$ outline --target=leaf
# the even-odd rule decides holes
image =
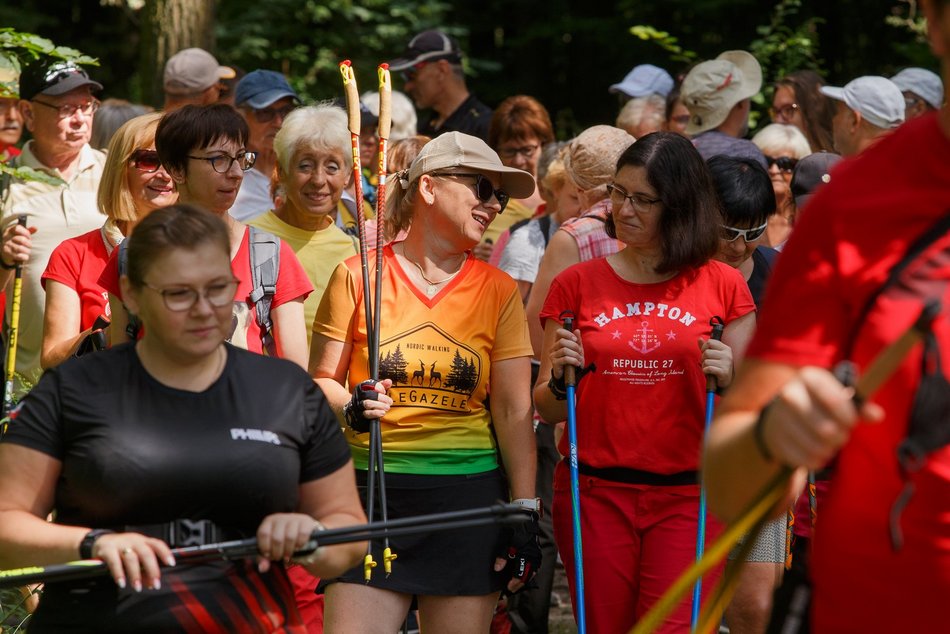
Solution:
[[[65,186],[66,182],[60,178],[49,173],[26,166],[18,166],[12,170],[4,164],[0,163],[0,171],[11,173],[17,179],[24,181],[32,181],[41,182],[53,186]]]

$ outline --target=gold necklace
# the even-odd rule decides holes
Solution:
[[[443,279],[434,281],[429,279],[425,274],[422,268],[419,264],[409,257],[404,245],[403,247],[403,255],[405,259],[415,266],[418,271],[420,276],[427,284],[425,291],[426,296],[430,298],[436,294],[439,286],[450,281],[460,273],[465,261],[464,257],[457,270]]]

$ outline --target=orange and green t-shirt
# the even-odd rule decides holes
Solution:
[[[381,424],[386,470],[396,473],[425,474],[465,474],[485,472],[498,467],[496,443],[492,433],[490,412],[485,409],[492,362],[532,355],[526,320],[516,283],[506,274],[469,255],[457,276],[431,298],[415,287],[401,267],[390,247],[384,248],[379,369],[381,379],[390,378],[394,383],[389,393],[395,403]],[[347,382],[353,386],[368,378],[368,356],[360,257],[352,257],[340,264],[331,277],[313,325],[314,332],[351,345]],[[357,468],[367,469],[369,434],[356,434],[347,427],[345,431]],[[368,260],[375,262],[374,250]]]

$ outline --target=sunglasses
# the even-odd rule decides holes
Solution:
[[[733,242],[742,237],[746,243],[754,242],[763,236],[768,226],[767,222],[760,226],[748,229],[740,229],[721,224],[721,237],[728,242]]]
[[[253,109],[252,112],[257,123],[267,123],[272,121],[275,117],[280,116],[282,120],[286,119],[289,114],[294,111],[297,107],[296,105],[289,105],[282,108],[275,108]]]
[[[492,181],[480,173],[437,173],[432,176],[474,178],[475,193],[478,199],[484,203],[488,203],[494,195],[500,206],[498,213],[502,213],[505,209],[511,197],[503,190],[494,188]]]
[[[140,149],[132,153],[129,160],[135,169],[143,172],[150,173],[157,171],[162,165],[156,150]]]
[[[774,165],[778,167],[783,172],[791,173],[794,169],[798,162],[798,159],[786,156],[775,157],[765,156],[767,163],[770,168]]]
[[[406,82],[410,82],[414,81],[421,69],[425,67],[429,63],[424,61],[423,61],[405,70],[401,73],[404,81]]]

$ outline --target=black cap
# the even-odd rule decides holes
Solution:
[[[798,161],[794,169],[790,185],[790,189],[797,207],[802,207],[816,190],[831,180],[830,172],[832,167],[843,158],[839,154],[822,151],[813,153]]]
[[[427,30],[418,34],[411,40],[405,53],[400,57],[389,62],[390,71],[397,72],[405,70],[422,62],[428,61],[447,60],[453,63],[461,63],[462,57],[458,44],[453,38],[438,30]]]
[[[20,99],[32,99],[38,95],[58,96],[83,86],[88,86],[97,91],[103,88],[101,84],[91,79],[84,69],[70,61],[36,60],[24,66],[19,77]]]

